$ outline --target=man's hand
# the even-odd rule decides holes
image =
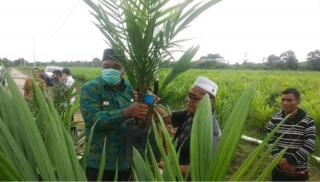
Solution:
[[[164,162],[161,160],[158,164],[158,166],[160,169],[164,169]]]
[[[171,114],[170,111],[169,111],[164,108],[162,107],[164,106],[157,105],[155,108],[155,110],[162,118],[165,124],[172,124],[171,118]]]
[[[133,98],[135,102],[139,102],[139,97],[140,99],[139,93],[137,91],[133,91]],[[161,99],[159,96],[152,94],[155,98],[155,104],[159,103]]]
[[[159,114],[162,118],[166,118],[166,117],[170,116],[170,113],[163,108],[159,106],[157,106],[156,108],[155,106],[155,110],[158,114],[159,112]]]
[[[133,91],[133,96],[134,102],[139,102],[139,95],[137,91]]]
[[[296,168],[296,167],[288,162],[286,158],[282,158],[279,162],[278,166],[279,164],[279,166],[282,170],[290,173],[294,173]]]
[[[138,103],[134,103],[127,108],[123,110],[125,118],[129,118],[132,117],[138,119],[144,120],[146,117],[148,113],[148,106],[145,104]]]
[[[185,176],[188,174],[189,170],[189,166],[187,165],[180,165],[180,169],[184,177]],[[158,167],[161,169],[164,169],[165,165],[163,161],[162,160],[158,163]]]

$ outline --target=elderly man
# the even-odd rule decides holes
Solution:
[[[80,103],[81,112],[84,118],[86,126],[86,135],[88,136],[92,126],[96,123],[90,153],[87,160],[88,167],[86,171],[87,177],[89,181],[96,181],[98,170],[103,148],[103,144],[106,139],[106,157],[103,181],[113,181],[117,165],[119,170],[118,179],[121,181],[129,181],[131,164],[130,153],[128,156],[127,141],[127,123],[132,121],[133,118],[143,120],[146,118],[148,111],[148,106],[144,104],[134,103],[133,92],[132,86],[124,78],[124,71],[122,66],[117,60],[116,55],[112,49],[105,49],[102,61],[102,74],[97,78],[86,83],[81,90]]]
[[[282,124],[277,132],[270,142],[273,143],[277,137],[283,136],[280,140],[276,145],[272,152],[272,156],[277,156],[283,148],[287,148],[287,150],[283,157],[273,171],[272,176],[273,181],[308,181],[308,159],[310,155],[315,149],[315,124],[313,119],[309,116],[299,107],[300,101],[300,95],[299,91],[294,88],[290,88],[283,91],[281,97],[282,111],[274,114],[268,124],[268,131],[271,132],[285,117],[289,116],[286,121]]]
[[[215,114],[214,109],[215,100],[218,89],[218,85],[214,82],[203,76],[199,76],[190,90],[187,96],[187,106],[185,110],[173,112],[170,117],[166,116],[165,112],[160,111],[160,115],[162,115],[164,119],[165,123],[170,124],[178,128],[173,141],[177,141],[177,146],[176,150],[178,151],[181,146],[180,153],[179,162],[182,173],[186,175],[189,169],[190,157],[190,141],[191,129],[194,115],[197,107],[200,101],[205,94],[209,94],[210,99],[212,107],[213,121],[213,127],[214,144],[216,144],[221,134],[221,131]],[[160,162],[158,167],[162,168],[164,163]]]

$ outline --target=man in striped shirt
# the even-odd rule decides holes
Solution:
[[[272,156],[274,157],[279,154],[282,149],[287,148],[286,152],[278,164],[273,171],[272,176],[272,181],[304,181],[308,180],[308,159],[310,155],[314,150],[315,146],[315,127],[314,120],[309,116],[300,108],[298,107],[300,102],[300,95],[299,91],[293,88],[289,88],[282,92],[281,101],[282,107],[282,111],[274,114],[268,124],[268,132],[271,132],[286,116],[290,115],[286,121],[282,124],[279,129],[269,143],[273,143],[278,137],[283,136],[280,140],[275,146],[272,152]]]

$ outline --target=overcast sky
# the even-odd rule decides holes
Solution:
[[[278,55],[287,50],[294,50],[300,62],[305,61],[307,53],[316,49],[320,49],[320,0],[223,0],[203,14],[183,33],[183,37],[193,37],[193,40],[184,45],[187,49],[190,45],[201,45],[197,57],[211,53],[218,53],[231,63],[242,62],[246,54],[249,61],[254,62],[260,62],[271,54]],[[92,23],[93,18],[89,13],[87,5],[80,0],[0,0],[0,57],[6,57],[12,60],[22,57],[33,62],[33,42],[35,42],[35,56],[37,61],[90,60],[94,57],[101,57],[103,49],[107,47],[104,38],[98,30]]]

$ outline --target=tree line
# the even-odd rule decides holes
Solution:
[[[198,60],[193,62],[193,68],[206,69],[252,69],[279,70],[307,70],[320,71],[320,50],[311,51],[307,55],[307,61],[303,62],[299,62],[295,55],[294,51],[290,50],[282,53],[278,56],[274,54],[269,55],[263,63],[255,63],[246,61],[246,60],[242,63],[229,64],[229,62],[224,59],[224,57],[219,54],[210,54],[203,56]],[[35,66],[46,66],[51,65],[65,67],[75,67],[73,66],[82,67],[101,67],[101,60],[98,58],[94,58],[90,61],[63,61],[59,62],[53,60],[49,62],[36,62]],[[33,66],[35,63],[27,61],[23,57],[12,61],[6,58],[0,58],[0,63],[7,67],[12,66]],[[160,67],[170,68],[176,63],[168,61],[166,61],[161,63]]]
[[[195,66],[195,67],[205,69],[218,68],[241,69],[268,69],[273,70],[271,69],[282,70],[309,70],[320,71],[320,51],[318,50],[312,51],[307,54],[307,61],[303,62],[299,62],[295,55],[294,51],[290,50],[282,53],[278,56],[274,54],[269,55],[266,60],[262,63],[257,63],[249,62],[246,60],[241,64],[238,63],[234,64],[230,64],[226,61],[224,59],[221,55],[217,54],[209,54],[206,56],[202,56]]]

